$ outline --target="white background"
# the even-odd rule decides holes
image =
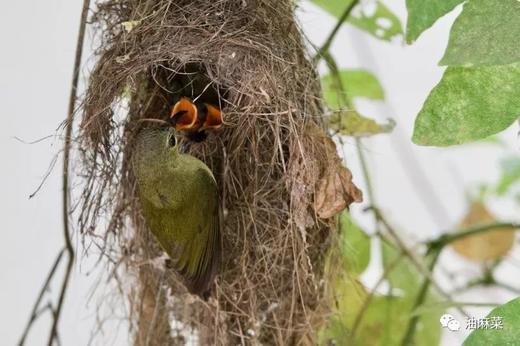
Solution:
[[[2,346],[16,343],[24,327],[34,300],[53,260],[62,245],[60,181],[61,161],[55,168],[35,198],[27,198],[39,185],[55,155],[61,151],[61,138],[52,137],[36,144],[24,144],[13,137],[29,141],[55,134],[66,112],[77,29],[81,5],[80,1],[59,0],[1,2],[0,7],[0,109],[2,116],[0,131],[0,147],[2,158],[0,188],[0,207],[3,227],[0,248],[0,337]],[[441,20],[411,47],[399,42],[385,43],[350,27],[342,29],[334,43],[332,52],[342,67],[365,67],[378,76],[386,92],[386,102],[357,101],[357,106],[363,113],[383,121],[391,116],[399,125],[391,135],[380,135],[365,142],[378,204],[409,240],[430,238],[446,230],[454,229],[467,207],[464,195],[465,188],[481,182],[494,182],[498,177],[498,159],[505,154],[504,150],[494,146],[476,145],[445,149],[417,147],[410,142],[414,119],[428,93],[441,77],[443,70],[437,64],[446,46],[449,29],[456,13],[452,13]],[[88,343],[99,299],[89,296],[97,274],[87,275],[94,257],[76,262],[60,328],[63,345],[83,345]],[[304,0],[298,13],[305,32],[313,43],[320,44],[336,22],[330,17]],[[496,289],[477,289],[462,297],[466,301],[503,302],[513,297],[511,293]],[[461,278],[478,271],[476,267],[447,249],[440,264],[461,273]],[[30,334],[28,345],[45,345],[51,319],[43,317]],[[520,257],[517,250],[500,270],[501,278],[513,285],[520,286],[518,271],[513,265]],[[115,330],[119,323],[115,320],[107,325],[104,336],[94,343],[125,345],[125,325],[120,328],[120,337],[115,341]],[[346,140],[347,162],[360,186],[364,187],[352,140]],[[488,205],[494,213],[504,219],[512,219],[519,210],[498,200]],[[404,0],[385,0],[386,4],[405,22],[406,14]],[[362,211],[363,206],[354,206],[352,212],[367,230],[373,229],[370,220]],[[456,333],[444,333],[443,345],[459,344],[466,332]],[[502,137],[516,148],[516,127],[505,132]],[[472,309],[476,317],[482,317],[487,309]],[[54,284],[51,292],[56,293],[59,286]],[[85,51],[88,58],[90,50],[88,43]],[[432,188],[424,188],[426,180]]]

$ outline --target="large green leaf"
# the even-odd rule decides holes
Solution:
[[[507,65],[479,67],[477,68],[449,67],[438,85],[431,92],[416,120],[413,138],[414,142],[421,145],[446,146],[482,139],[499,132],[511,125],[520,115],[520,63]]]
[[[370,71],[359,69],[343,69],[339,71],[339,75],[341,82],[345,89],[345,95],[341,95],[341,89],[336,85],[334,77],[330,74],[324,76],[321,80],[325,100],[331,109],[339,109],[343,107],[341,100],[344,96],[348,98],[350,104],[353,98],[358,97],[363,97],[375,100],[384,100],[384,91],[381,85],[375,76]]]
[[[364,302],[368,294],[362,285],[356,279],[367,264],[369,253],[369,237],[357,227],[348,214],[344,213],[341,221],[342,262],[349,274],[335,276],[334,288],[336,301],[336,308],[325,329],[320,332],[320,345],[383,345],[387,346],[400,345],[407,324],[411,318],[412,308],[419,290],[422,278],[413,265],[404,257],[389,274],[388,278],[393,288],[397,288],[402,292],[402,296],[374,296],[364,313],[356,333],[353,339],[351,333],[354,322],[361,311]],[[438,345],[441,330],[438,320],[444,309],[433,308],[424,313],[420,314],[420,329],[418,329],[415,342],[417,346]],[[395,261],[399,251],[384,243],[383,250],[384,265],[386,266]],[[426,302],[433,305],[437,300],[433,295],[429,295]]]
[[[466,3],[462,12],[455,22],[451,30],[448,47],[441,61],[442,65],[476,66],[481,65],[497,65],[508,64],[520,61],[520,2],[516,0],[502,0],[498,1],[488,0],[474,0]]]
[[[384,4],[379,1],[375,1],[373,9],[368,5],[354,9],[351,14],[347,19],[348,22],[378,38],[388,41],[395,37],[403,34],[402,26],[398,17],[389,10]],[[341,17],[347,7],[351,4],[353,0],[313,0],[311,1],[329,13],[337,18]]]
[[[520,298],[518,298],[496,308],[489,313],[485,320],[490,324],[488,328],[477,329],[470,334],[463,344],[465,346],[498,345],[518,345],[520,341]],[[502,328],[498,328],[500,324]]]
[[[451,11],[459,4],[466,0],[406,0],[408,15],[406,34],[406,39],[408,43],[413,43],[420,35],[420,34],[432,26],[438,19]]]

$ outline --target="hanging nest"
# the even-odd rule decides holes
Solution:
[[[98,3],[92,20],[100,43],[97,63],[91,74],[84,101],[79,137],[80,165],[78,171],[84,187],[77,219],[86,247],[97,246],[115,267],[109,271],[117,281],[129,308],[129,319],[135,345],[181,345],[193,341],[203,345],[265,344],[270,345],[316,344],[316,332],[327,312],[323,275],[325,258],[333,238],[336,214],[361,198],[360,191],[352,184],[350,172],[342,165],[333,142],[324,132],[319,80],[302,41],[302,35],[294,19],[294,3],[290,0],[111,0]],[[221,268],[210,298],[205,301],[188,293],[175,273],[165,265],[165,258],[142,217],[130,162],[135,134],[147,122],[142,119],[166,119],[179,96],[206,99],[223,109],[225,127],[209,134],[203,142],[180,141],[183,150],[203,160],[212,170],[218,183],[222,210],[223,255]]]

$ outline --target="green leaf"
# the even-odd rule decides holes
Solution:
[[[370,239],[366,233],[355,223],[347,212],[343,212],[340,217],[341,232],[340,243],[340,250],[344,257],[349,259],[345,263],[350,273],[357,275],[361,274],[366,268],[369,262],[370,254]]]
[[[514,122],[520,115],[520,63],[508,65],[492,66],[475,68],[449,67],[438,85],[433,89],[416,119],[413,140],[418,145],[445,146],[459,144],[484,138],[504,130]]]
[[[347,136],[360,137],[369,136],[377,134],[391,132],[395,125],[394,120],[389,120],[387,124],[379,124],[374,120],[360,115],[357,111],[351,110],[342,110],[334,113],[329,124],[329,127],[336,130],[340,133]]]
[[[406,0],[408,15],[406,34],[406,39],[408,43],[413,43],[423,32],[429,28],[441,17],[452,11],[457,5],[465,1],[466,0]]]
[[[354,69],[344,69],[339,71],[339,81],[333,74],[328,74],[322,78],[322,85],[325,101],[330,109],[336,110],[331,119],[329,126],[344,135],[362,137],[391,131],[395,125],[392,120],[387,124],[379,124],[375,121],[365,117],[354,111],[341,110],[342,108],[352,105],[352,99],[356,97],[363,97],[376,100],[380,100],[384,99],[384,91],[376,77],[366,70]],[[347,90],[342,94],[342,88]]]
[[[496,193],[499,195],[503,195],[508,192],[511,187],[520,180],[520,158],[515,156],[511,157],[502,160],[501,165],[502,171],[502,175],[498,184],[496,188]]]
[[[390,11],[384,4],[379,1],[376,1],[377,8],[373,14],[362,10],[359,17],[353,15],[347,20],[355,26],[369,33],[375,37],[384,40],[389,41],[396,37],[404,35],[401,23],[397,16]]]
[[[336,0],[312,0],[312,4],[313,3],[321,8],[326,11],[333,16],[339,19],[346,9],[352,4],[353,0],[342,0],[344,1]]]
[[[446,52],[440,63],[441,65],[462,66],[501,65],[520,61],[520,2],[516,0],[502,0],[498,1],[486,0],[470,1],[465,4],[462,12],[455,22],[451,30],[449,42]]]
[[[421,286],[422,278],[408,258],[403,257],[393,270],[389,272],[388,279],[393,288],[398,288],[403,294],[399,296],[373,296],[371,302],[364,312],[353,341],[351,333],[353,325],[368,295],[364,287],[358,282],[357,278],[361,272],[358,268],[366,268],[369,254],[369,238],[350,218],[349,214],[343,213],[341,221],[341,242],[345,244],[341,253],[343,266],[349,272],[334,276],[334,295],[337,305],[325,328],[320,333],[319,340],[321,345],[382,345],[389,346],[400,345],[405,332],[405,327],[410,320],[414,303]],[[425,312],[420,314],[420,325],[415,340],[417,346],[426,346],[439,344],[441,329],[438,321],[440,316],[444,312],[442,308],[435,307]],[[383,244],[383,257],[384,265],[388,266],[400,255],[397,250],[387,244]],[[435,306],[438,299],[434,294],[429,294],[425,303]],[[352,265],[353,261],[364,264],[359,267]],[[358,250],[353,253],[352,249]]]
[[[359,69],[343,69],[339,71],[340,80],[345,89],[345,95],[341,95],[341,88],[336,85],[334,77],[330,74],[325,75],[321,80],[325,100],[328,106],[332,109],[338,109],[342,108],[341,100],[343,96],[346,96],[351,104],[352,99],[356,97],[363,97],[375,100],[384,100],[384,91],[381,85],[375,76],[370,71]]]
[[[478,329],[472,332],[464,342],[463,346],[499,345],[518,345],[520,338],[520,328],[517,327],[520,325],[520,297],[513,300],[492,310],[487,316],[488,320],[493,326],[493,323],[501,320],[503,325],[503,329]]]
[[[394,37],[404,34],[399,18],[388,9],[384,4],[379,1],[375,1],[372,8],[371,4],[365,5],[359,5],[354,8],[347,20],[349,22],[360,29],[365,31],[378,38],[389,41]],[[312,0],[312,2],[326,11],[335,17],[339,19],[346,9],[351,4],[353,0]]]

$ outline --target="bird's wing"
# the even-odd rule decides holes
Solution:
[[[172,209],[168,201],[172,193],[172,184],[179,184],[179,182],[166,181],[162,179],[156,182],[153,196],[149,194],[142,199],[143,213],[151,230],[172,260],[173,266],[183,277],[188,288],[191,293],[202,295],[208,290],[218,269],[221,252],[221,247],[217,185],[211,173],[206,167],[200,167],[194,171],[189,184],[183,184],[183,188],[191,191],[182,191],[190,198],[180,207]]]
[[[186,284],[190,292],[200,294],[205,293],[209,288],[217,272],[220,261],[221,251],[220,226],[218,204],[218,196],[216,192],[216,185],[212,177],[200,171],[197,173],[206,176],[202,179],[211,178],[211,183],[214,184],[214,193],[204,196],[197,196],[193,204],[189,205],[198,212],[191,212],[190,215],[200,215],[197,219],[188,221],[193,225],[194,233],[186,241],[185,248],[181,252],[177,264],[177,268],[186,280]]]

